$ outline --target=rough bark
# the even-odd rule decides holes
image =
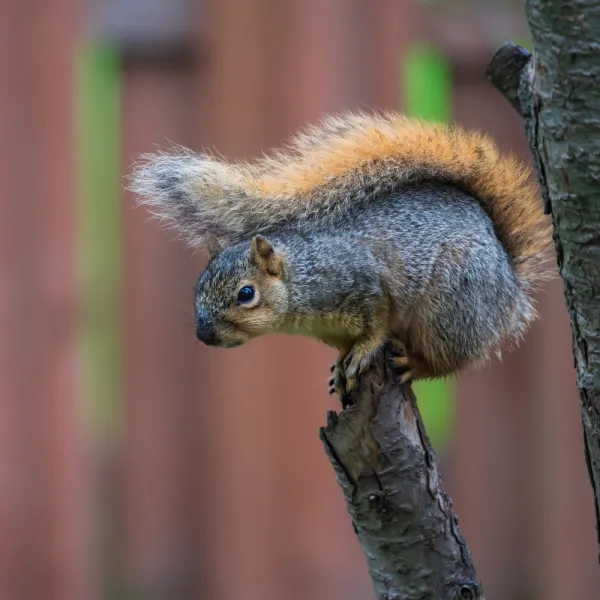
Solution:
[[[600,6],[596,0],[527,0],[527,14],[535,51],[534,55],[513,44],[506,44],[492,60],[487,72],[488,77],[523,116],[547,211],[552,215],[555,247],[573,334],[573,353],[579,391],[587,463],[595,498],[597,528],[600,533],[600,213],[599,189],[600,171]]]
[[[360,379],[359,387],[352,397],[353,404],[339,414],[333,411],[328,414],[327,426],[321,429],[320,435],[345,497],[355,530],[365,553],[378,600],[418,600],[422,599],[451,600],[475,600],[483,597],[465,540],[461,535],[450,497],[443,491],[434,453],[424,428],[411,387],[400,383],[388,360],[382,358]]]

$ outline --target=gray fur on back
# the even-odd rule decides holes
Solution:
[[[349,315],[359,309],[369,295],[390,294],[400,316],[414,315],[422,322],[418,327],[421,345],[434,347],[464,365],[499,348],[500,341],[506,338],[517,343],[535,313],[530,299],[513,268],[509,257],[496,235],[490,218],[472,197],[452,186],[431,183],[407,187],[376,202],[359,203],[342,215],[327,215],[319,221],[288,223],[284,232],[276,230],[261,232],[287,253],[289,264],[290,289],[299,291],[290,300],[290,312],[298,314],[308,311],[314,313],[322,305],[323,314],[331,313],[332,305],[347,307]]]

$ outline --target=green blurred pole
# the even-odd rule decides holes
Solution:
[[[79,268],[81,290],[80,337],[85,405],[86,427],[91,447],[102,452],[96,456],[102,466],[97,492],[100,500],[93,514],[93,533],[90,550],[98,567],[95,579],[98,593],[104,598],[125,598],[121,593],[121,561],[122,533],[115,528],[115,482],[112,475],[114,440],[121,435],[123,396],[122,286],[123,270],[120,128],[120,53],[117,47],[109,43],[88,42],[81,48],[77,57],[76,101],[77,113]]]
[[[435,48],[422,44],[417,44],[408,51],[403,67],[403,88],[404,92],[403,105],[407,114],[419,118],[440,122],[447,121],[451,118],[452,110],[451,96],[452,86],[450,66],[446,57]],[[443,449],[451,433],[454,414],[453,392],[451,381],[436,380],[429,382],[418,382],[415,386],[415,391],[419,401],[419,407],[432,442],[439,452]]]
[[[115,434],[120,421],[122,393],[122,280],[123,276],[120,161],[120,61],[118,48],[110,44],[91,42],[82,48],[77,59],[77,134],[79,205],[79,270],[82,289],[82,304],[80,325],[87,421],[92,433],[103,435]]]

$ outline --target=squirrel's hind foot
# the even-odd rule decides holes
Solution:
[[[427,370],[423,362],[419,359],[413,356],[409,355],[405,343],[399,340],[390,340],[389,345],[389,349],[393,355],[392,362],[394,367],[399,371],[401,384],[405,384],[424,377],[426,374]]]

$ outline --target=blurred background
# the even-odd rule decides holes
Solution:
[[[373,597],[365,560],[317,434],[327,411],[338,406],[326,393],[332,352],[314,340],[269,336],[237,350],[208,349],[194,340],[193,286],[206,258],[184,247],[133,204],[122,179],[139,153],[172,143],[215,148],[227,157],[251,159],[324,114],[354,108],[401,109],[424,118],[451,121],[489,132],[501,146],[529,159],[521,122],[510,106],[483,78],[484,69],[495,50],[508,39],[529,45],[521,1],[292,0],[2,0],[0,8],[0,600],[367,600]],[[585,466],[569,326],[559,279],[539,293],[540,319],[520,349],[455,382],[420,385],[416,391],[488,600],[593,600],[600,588],[592,494]]]

